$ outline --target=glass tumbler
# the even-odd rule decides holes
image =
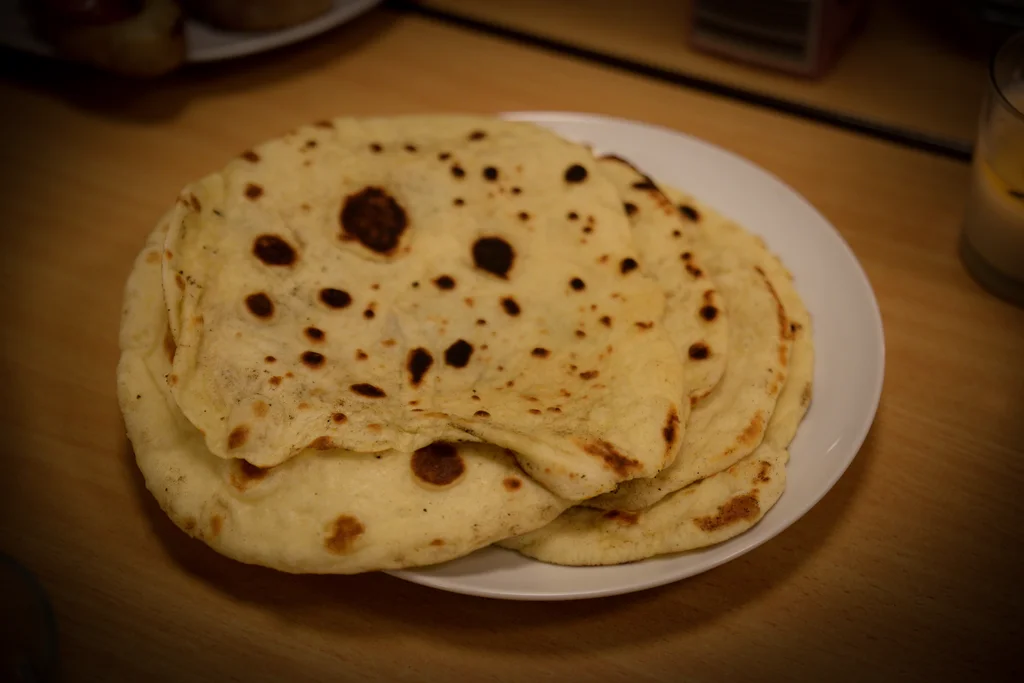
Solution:
[[[1024,304],[1024,33],[1019,33],[1004,43],[992,60],[989,73],[989,86],[982,112],[972,168],[971,191],[963,226],[961,253],[966,268],[981,284],[996,294],[1019,304]]]

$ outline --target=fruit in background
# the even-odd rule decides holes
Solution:
[[[42,0],[31,5],[36,30],[63,56],[110,71],[131,76],[155,76],[172,71],[185,61],[184,19],[180,6],[173,0]]]

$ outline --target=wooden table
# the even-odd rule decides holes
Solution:
[[[9,56],[2,69],[3,132],[2,266],[5,284],[3,390],[4,467],[0,546],[36,573],[50,594],[59,622],[62,669],[68,681],[529,680],[533,681],[774,680],[961,680],[982,671],[990,681],[1020,673],[1024,464],[1024,312],[985,294],[964,272],[954,254],[969,172],[961,163],[412,17],[382,11],[305,45],[237,63],[188,70],[160,84],[114,85],[100,78]],[[251,143],[331,114],[558,109],[606,113],[671,126],[738,152],[782,177],[832,220],[860,258],[877,290],[887,330],[888,371],[881,409],[869,439],[847,474],[811,512],[774,541],[722,567],[674,585],[622,597],[572,603],[507,603],[437,592],[382,575],[301,578],[233,563],[182,534],[159,512],[136,471],[113,394],[121,288],[143,238],[183,183],[216,167]]]
[[[874,3],[861,29],[833,69],[819,79],[807,79],[724,59],[689,48],[687,37],[692,2],[688,0],[631,0],[627,2],[594,2],[590,0],[504,0],[498,3],[475,0],[419,0],[424,9],[455,20],[465,19],[587,51],[734,88],[755,95],[764,95],[877,127],[931,139],[962,149],[972,148],[986,81],[988,49],[976,26],[961,20],[970,13],[954,11],[960,0],[889,0]]]

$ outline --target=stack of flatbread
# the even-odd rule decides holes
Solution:
[[[813,358],[810,320],[786,269],[762,242],[693,197],[661,185],[619,157],[601,156],[532,124],[479,117],[424,116],[323,121],[246,151],[222,170],[187,186],[150,236],[128,280],[120,337],[119,400],[146,486],[176,525],[230,558],[293,572],[349,573],[441,563],[494,543],[546,562],[574,565],[614,564],[716,544],[756,525],[785,489],[787,448],[810,402]]]

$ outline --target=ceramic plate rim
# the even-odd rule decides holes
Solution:
[[[753,534],[778,508],[771,509],[760,523],[745,533],[712,548],[732,547],[700,565],[696,571],[689,571],[685,561],[690,553],[680,553],[614,567],[627,574],[633,567],[656,562],[679,562],[679,569],[659,576],[632,582],[620,581],[613,585],[568,592],[535,590],[530,592],[496,587],[486,588],[431,573],[441,567],[450,567],[467,559],[461,558],[437,566],[385,572],[395,577],[432,588],[479,597],[535,601],[587,599],[636,592],[675,582],[717,567],[751,551],[780,534],[811,510],[833,487],[846,471],[862,447],[876,416],[881,397],[885,365],[884,329],[878,302],[866,273],[850,247],[835,227],[805,198],[775,175],[737,154],[679,131],[656,125],[597,114],[566,112],[522,111],[499,114],[502,118],[530,121],[546,127],[562,125],[574,126],[601,125],[646,131],[672,137],[680,144],[689,145],[757,177],[765,186],[782,193],[797,204],[824,237],[840,248],[853,281],[845,283],[866,305],[871,324],[865,336],[876,364],[873,375],[868,378],[867,399],[861,407],[864,416],[859,423],[848,427],[849,436],[841,457],[835,458],[829,475],[784,518],[777,519],[775,527],[765,534]],[[508,550],[489,548],[476,552],[516,553]],[[601,568],[584,567],[559,569],[583,572]],[[825,453],[830,457],[838,441]],[[816,362],[815,383],[820,369]],[[813,419],[813,406],[808,421]],[[529,563],[544,564],[529,559]]]

